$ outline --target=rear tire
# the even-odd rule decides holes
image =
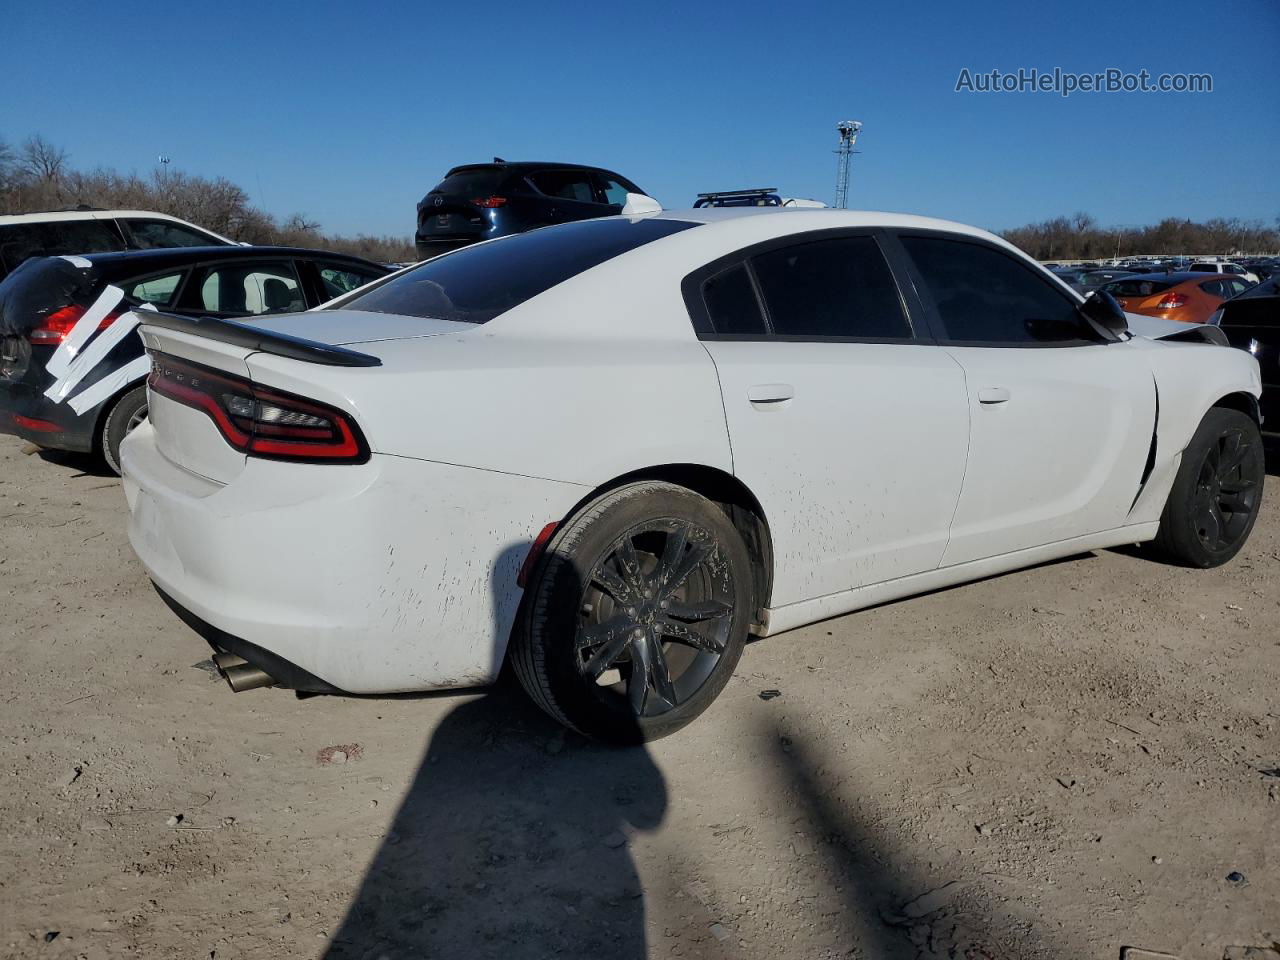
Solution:
[[[532,577],[513,642],[512,663],[521,683],[533,700],[553,718],[591,738],[622,744],[650,741],[674,733],[700,715],[725,687],[742,653],[753,611],[752,565],[741,537],[721,509],[692,491],[665,482],[630,483],[601,497],[565,523],[551,541]]]
[[[1183,454],[1182,461],[1163,512],[1154,547],[1171,562],[1198,568],[1211,568],[1226,563],[1242,548],[1252,530],[1260,508],[1265,472],[1265,458],[1259,426],[1248,415],[1232,409],[1216,407],[1208,411]]]
[[[109,410],[104,421],[101,436],[101,454],[107,466],[117,475],[121,475],[120,458],[120,445],[125,437],[147,417],[147,391],[144,385],[135,388],[122,395]]]

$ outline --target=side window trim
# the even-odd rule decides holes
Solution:
[[[859,343],[908,345],[932,345],[936,342],[914,297],[908,295],[893,256],[884,241],[887,233],[881,227],[842,227],[795,233],[761,242],[720,257],[687,274],[681,282],[681,291],[695,334],[700,341]],[[776,249],[818,241],[870,236],[876,241],[897,291],[904,318],[913,335],[907,338],[799,335],[776,335],[752,261],[756,257]],[[701,294],[704,282],[739,264],[745,266],[765,327],[764,334],[722,334],[716,332]]]
[[[928,286],[915,268],[914,263],[900,241],[902,237],[925,237],[969,244],[994,251],[1036,277],[1042,284],[1078,312],[1079,303],[1054,286],[1049,278],[1038,276],[1032,268],[1002,248],[979,237],[939,230],[897,228],[890,231],[914,281],[923,313],[928,317],[928,324],[937,335],[936,344],[943,346],[957,346],[1014,349],[1054,349],[1090,346],[1106,346],[1116,341],[1095,341],[1082,338],[1064,341],[993,341],[957,340],[946,337],[941,317]]]

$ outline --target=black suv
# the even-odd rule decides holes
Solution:
[[[493,163],[456,166],[417,205],[416,247],[420,261],[472,243],[517,233],[545,225],[620,214],[628,193],[644,194],[633,182],[611,171],[594,167],[561,163],[507,162],[496,157]]]

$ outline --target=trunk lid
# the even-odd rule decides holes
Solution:
[[[171,358],[207,368],[213,377],[222,374],[268,388],[283,389],[354,414],[342,391],[331,382],[337,368],[354,377],[377,373],[366,368],[382,365],[379,357],[346,349],[345,344],[380,343],[379,354],[394,355],[394,342],[476,330],[476,324],[348,310],[321,310],[304,313],[254,318],[252,324],[187,318],[158,313],[144,321],[139,330],[154,367]],[[208,413],[151,391],[149,414],[160,453],[172,463],[193,474],[226,485],[244,469],[247,455],[229,444]],[[261,378],[263,366],[254,362],[255,357],[280,361],[290,375]]]

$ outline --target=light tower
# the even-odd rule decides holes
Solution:
[[[838,162],[835,207],[839,209],[847,209],[848,192],[851,158],[857,138],[862,128],[862,122],[847,120],[838,123],[839,145],[837,150]]]

